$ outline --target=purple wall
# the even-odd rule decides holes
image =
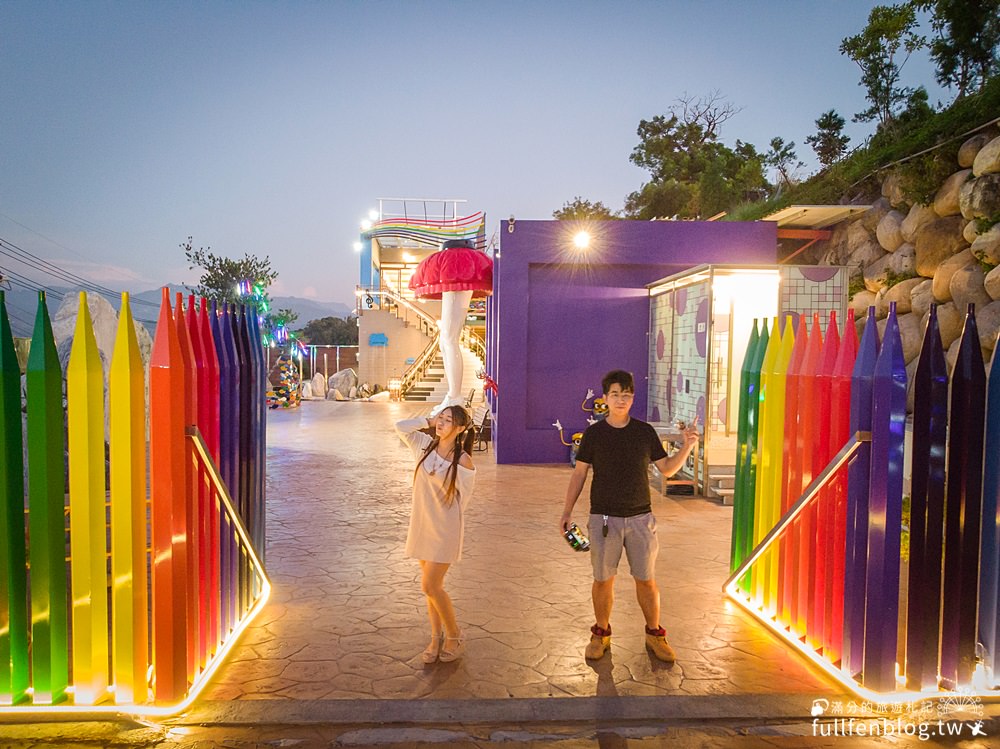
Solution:
[[[575,222],[517,220],[511,233],[505,219],[499,227],[500,244],[494,267],[494,294],[488,309],[488,370],[497,383],[499,393],[494,402],[494,436],[498,463],[540,463],[567,462],[569,449],[561,443],[552,422],[561,420],[566,438],[586,427],[588,414],[580,408],[588,387],[600,395],[602,376],[611,369],[622,368],[634,372],[637,390],[632,413],[640,419],[645,416],[648,357],[649,302],[646,284],[702,263],[774,263],[776,258],[776,224],[772,222],[739,223],[735,222],[611,221],[590,223],[591,245],[585,252],[574,249],[571,237],[584,226]]]

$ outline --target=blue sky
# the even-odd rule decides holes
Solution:
[[[647,175],[628,161],[639,120],[665,113],[679,97],[717,91],[743,110],[722,128],[723,141],[749,140],[762,150],[773,136],[795,141],[809,173],[816,166],[805,140],[821,112],[834,108],[847,119],[865,107],[857,66],[837,52],[841,38],[861,31],[874,0],[577,2],[128,2],[0,0],[0,238],[111,288],[142,290],[167,282],[197,282],[178,246],[188,235],[221,255],[268,254],[280,277],[271,292],[348,303],[353,297],[358,260],[352,249],[360,220],[381,196],[466,198],[470,211],[486,210],[491,234],[501,217],[543,219],[577,194],[617,209]],[[932,101],[952,99],[936,87],[924,52],[903,69],[904,84],[927,84]],[[848,133],[858,142],[873,128],[848,122]]]

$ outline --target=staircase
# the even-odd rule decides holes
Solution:
[[[434,358],[421,379],[405,393],[403,399],[407,401],[430,402],[441,402],[447,394],[447,386],[442,358],[439,352]],[[461,392],[465,397],[473,390],[477,391],[477,399],[481,398],[482,381],[476,376],[476,371],[482,369],[483,365],[482,360],[466,348],[462,346],[463,366],[463,378]]]
[[[723,505],[733,505],[735,475],[735,471],[734,467],[721,466],[713,466],[714,471],[708,475],[708,480],[706,483],[706,494],[708,497],[721,499]]]

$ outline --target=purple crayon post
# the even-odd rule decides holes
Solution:
[[[874,371],[873,388],[871,463],[869,491],[868,538],[863,666],[863,682],[865,686],[879,692],[894,692],[898,610],[903,476],[904,438],[906,414],[906,371],[896,312],[896,303],[891,303],[884,337]]]

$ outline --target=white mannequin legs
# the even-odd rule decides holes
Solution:
[[[442,293],[441,319],[439,323],[440,333],[440,345],[448,389],[448,393],[441,406],[462,405],[465,400],[462,390],[463,372],[463,360],[459,342],[462,329],[465,323],[473,292],[468,291],[450,291]]]

